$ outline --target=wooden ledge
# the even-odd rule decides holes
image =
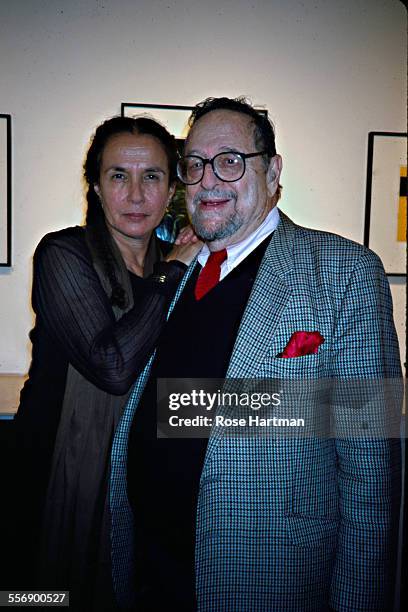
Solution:
[[[19,404],[20,392],[24,384],[27,379],[27,375],[15,374],[0,374],[0,414],[7,414],[16,412]]]

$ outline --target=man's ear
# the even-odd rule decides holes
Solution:
[[[275,156],[271,158],[266,175],[267,186],[268,194],[271,198],[275,194],[278,188],[282,167],[282,159],[280,155],[276,154]]]
[[[168,204],[169,204],[173,197],[175,193],[176,189],[176,182],[175,182],[170,185],[169,189]]]

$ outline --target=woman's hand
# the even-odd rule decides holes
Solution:
[[[187,265],[189,265],[194,258],[201,249],[204,243],[196,236],[191,226],[186,226],[180,231],[172,249],[165,259],[165,261],[177,260]]]

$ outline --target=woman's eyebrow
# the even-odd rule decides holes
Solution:
[[[144,172],[159,172],[163,174],[166,174],[166,171],[162,168],[158,166],[154,167],[154,166],[152,167],[148,167],[143,169]]]
[[[114,165],[109,167],[108,166],[105,170],[106,172],[108,171],[112,171],[112,170],[121,172],[125,172],[128,170],[125,168],[120,166],[116,166]]]

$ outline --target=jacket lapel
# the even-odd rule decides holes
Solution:
[[[196,256],[189,265],[179,285],[175,295],[169,307],[167,315],[167,320],[168,320],[180,296],[183,291],[185,286],[193,271],[197,262],[198,256],[197,254]]]
[[[249,299],[240,326],[227,373],[227,378],[243,378],[255,375],[265,355],[269,350],[277,328],[292,292],[286,281],[285,276],[293,267],[292,247],[295,229],[293,223],[280,212],[280,222],[269,244],[262,261]]]
[[[293,243],[296,226],[280,211],[280,222],[271,239],[262,261],[240,325],[238,333],[229,364],[224,391],[230,390],[228,379],[247,378],[255,376],[265,356],[269,351],[278,326],[292,293],[291,289],[285,279],[287,273],[293,268]],[[225,427],[215,427],[211,433],[202,473],[204,474],[207,463],[224,432]],[[216,414],[223,414],[224,410],[221,406]]]

